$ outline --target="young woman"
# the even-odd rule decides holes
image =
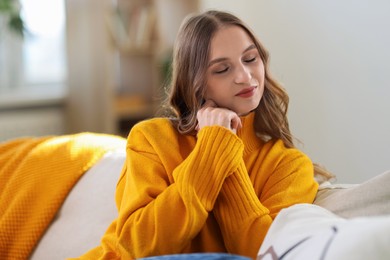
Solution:
[[[288,101],[288,96],[278,83],[270,76],[268,69],[268,53],[251,31],[240,19],[228,13],[216,11],[209,11],[187,18],[182,25],[174,49],[173,71],[169,104],[174,117],[156,118],[140,122],[130,132],[127,145],[127,160],[117,186],[116,200],[119,212],[118,218],[111,224],[103,238],[100,246],[92,250],[82,257],[90,259],[126,259],[169,254],[197,252],[225,252],[255,258],[269,227],[280,210],[296,203],[311,203],[315,197],[318,186],[313,176],[313,164],[307,156],[294,147],[286,116]]]

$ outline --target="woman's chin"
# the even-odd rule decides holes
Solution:
[[[236,112],[238,116],[242,117],[247,115],[254,111],[257,107],[256,106],[253,106],[249,107],[245,109],[239,110],[241,111]]]
[[[251,110],[247,110],[240,113],[237,113],[238,116],[243,117],[247,116],[249,114],[255,110],[253,109]]]
[[[244,107],[241,107],[241,109],[236,109],[238,110],[234,112],[236,112],[238,116],[242,117],[247,115],[254,111],[258,106],[259,104],[259,102],[253,102],[251,103],[246,103],[248,104]]]

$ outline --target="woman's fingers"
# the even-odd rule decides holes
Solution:
[[[234,112],[230,110],[223,108],[219,108],[214,101],[210,100],[206,100],[202,108],[198,111],[197,115],[198,123],[196,131],[198,131],[206,126],[218,125],[227,128],[235,133],[241,126],[241,120],[238,115]]]
[[[242,127],[242,123],[241,120],[237,114],[233,119],[232,117],[231,124],[231,128],[236,130],[236,131]]]

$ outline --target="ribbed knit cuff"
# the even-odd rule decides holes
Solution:
[[[193,195],[200,201],[207,211],[212,211],[215,201],[220,191],[225,178],[234,171],[236,170],[242,157],[244,146],[241,140],[229,130],[218,126],[204,127],[198,134],[198,139],[194,149],[188,157],[183,162],[180,166],[175,169],[173,176],[180,192],[184,199],[194,200]]]
[[[248,224],[255,219],[265,215],[269,214],[269,210],[261,204],[255,192],[252,184],[246,170],[244,162],[242,161],[239,166],[238,170],[231,175],[225,180],[216,204],[214,212],[220,224],[224,226],[224,229],[232,231],[239,229]]]

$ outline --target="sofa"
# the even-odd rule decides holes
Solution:
[[[118,137],[88,133],[81,133],[58,141],[56,137],[42,138],[35,138],[35,146],[31,144],[24,147],[26,151],[12,162],[10,152],[4,157],[5,151],[14,150],[24,142],[31,142],[31,138],[21,140],[17,143],[0,145],[0,188],[3,188],[2,197],[14,201],[11,187],[20,187],[21,180],[10,182],[10,169],[19,163],[18,169],[25,167],[27,174],[31,175],[33,165],[44,156],[44,160],[50,161],[52,157],[51,153],[67,154],[61,157],[73,161],[85,160],[84,164],[80,165],[72,181],[65,185],[63,180],[59,185],[68,187],[62,192],[62,199],[56,198],[56,206],[42,228],[38,231],[36,238],[24,255],[33,260],[49,259],[53,260],[79,256],[99,244],[100,239],[109,225],[118,216],[114,200],[116,184],[125,160],[125,139]],[[360,184],[340,184],[327,181],[321,182],[314,204],[299,204],[282,210],[275,219],[259,251],[257,259],[390,259],[390,170]],[[16,244],[22,235],[6,236],[6,232],[14,219],[10,217],[6,223],[7,211],[1,218],[0,259],[12,259],[8,249],[14,240]],[[26,200],[32,201],[31,196],[45,188],[37,188],[43,181],[34,177],[35,184],[32,184],[32,191],[26,191]],[[43,172],[59,174],[68,162],[62,162],[61,170],[52,167],[57,163],[54,159],[46,169],[38,169]],[[22,211],[21,223],[31,218],[37,210],[29,209],[30,213]],[[24,242],[14,251],[19,254],[26,247]],[[59,177],[54,176],[49,188],[55,186]],[[48,146],[39,152],[35,151],[42,144]],[[47,147],[52,150],[46,153]],[[84,154],[90,154],[87,159]],[[52,204],[52,199],[46,203]],[[33,157],[29,162],[29,157]]]

